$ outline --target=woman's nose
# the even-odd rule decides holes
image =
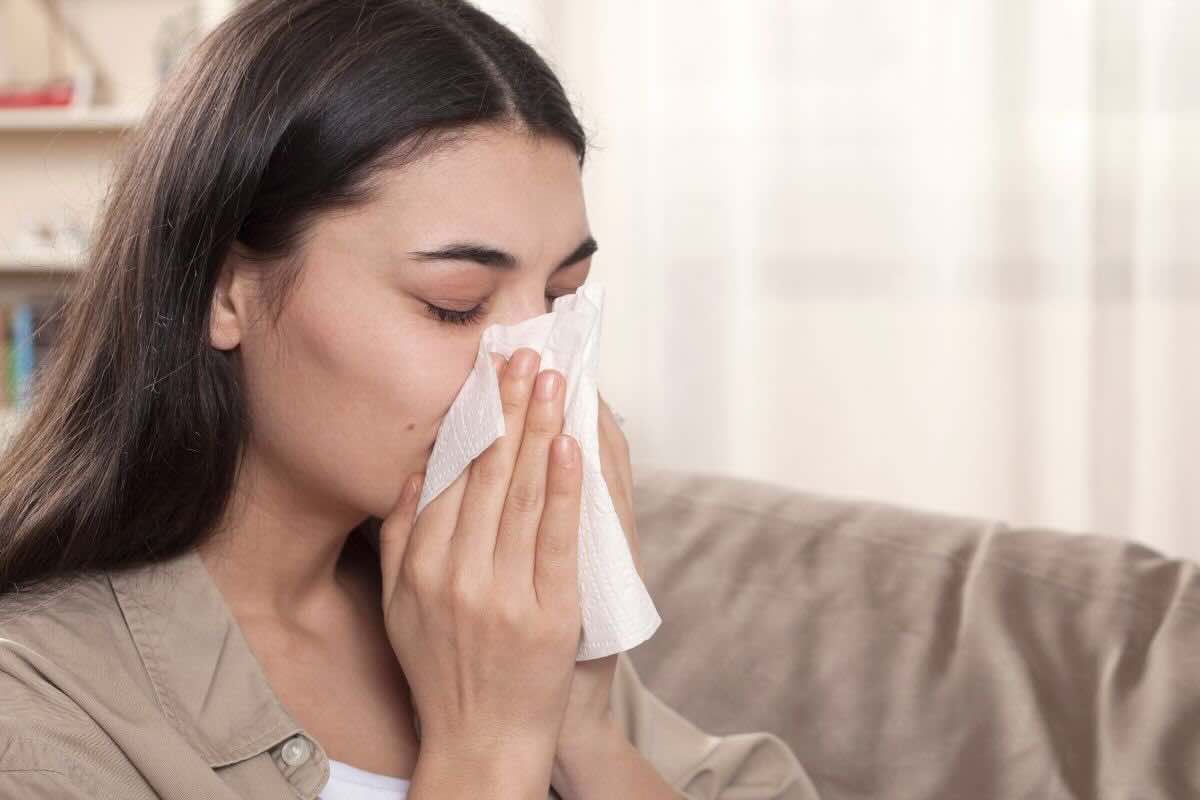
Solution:
[[[488,324],[515,325],[528,319],[548,313],[548,301],[543,290],[533,291],[512,291],[496,299]]]

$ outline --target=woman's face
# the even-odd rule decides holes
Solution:
[[[380,197],[359,210],[324,216],[306,247],[301,271],[275,332],[254,299],[252,277],[231,257],[214,301],[211,334],[214,347],[240,347],[252,432],[247,455],[258,477],[267,477],[276,495],[311,512],[351,526],[368,514],[385,517],[394,504],[405,476],[424,469],[441,422],[473,366],[484,328],[493,323],[512,324],[550,311],[553,298],[576,291],[589,275],[591,247],[579,248],[590,236],[578,163],[573,149],[555,139],[533,139],[491,127],[426,159],[386,175]],[[465,257],[420,256],[467,243],[512,255],[512,269],[490,267]],[[474,322],[442,321],[426,304],[463,315],[483,304]]]

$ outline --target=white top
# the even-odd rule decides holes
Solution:
[[[337,760],[329,758],[330,777],[316,800],[406,800],[411,782],[407,779],[367,771]],[[554,794],[548,793],[547,800],[554,800]]]
[[[406,800],[411,780],[372,772],[329,758],[330,778],[319,795],[317,800]]]

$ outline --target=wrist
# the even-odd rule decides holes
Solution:
[[[511,743],[489,746],[442,747],[422,741],[410,788],[410,800],[457,797],[504,800],[511,798],[545,800],[550,784],[553,756],[544,746]]]
[[[603,774],[615,764],[627,759],[635,752],[633,746],[614,720],[607,719],[589,729],[573,731],[571,736],[560,741],[553,762],[550,782],[565,800],[574,800],[590,796],[600,796],[591,791],[591,787],[602,786],[605,781]]]

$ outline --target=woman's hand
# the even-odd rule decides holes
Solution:
[[[639,576],[644,580],[645,576],[642,568],[633,503],[633,479],[628,442],[613,413],[600,395],[598,421],[602,474],[614,503],[615,508],[629,544]]]
[[[577,557],[582,471],[578,442],[562,435],[564,394],[562,374],[550,369],[537,375],[540,359],[534,350],[522,347],[507,366],[493,354],[499,375],[506,431],[414,519],[416,496],[407,494],[381,525],[380,548],[385,622],[389,638],[408,681],[421,728],[421,748],[412,786],[432,790],[470,774],[476,787],[509,796],[544,796],[568,699],[581,628],[577,580]],[[559,384],[550,398],[531,394],[536,375],[539,388],[553,374]],[[557,438],[566,445],[566,459],[550,447]],[[493,783],[500,774],[525,783]]]
[[[571,682],[570,693],[556,752],[552,780],[556,788],[565,785],[574,762],[595,757],[595,744],[616,733],[610,713],[610,698],[618,654],[576,663]],[[638,573],[644,580],[632,501],[632,472],[627,441],[611,410],[601,397],[599,401],[598,427],[601,470],[629,545]]]

